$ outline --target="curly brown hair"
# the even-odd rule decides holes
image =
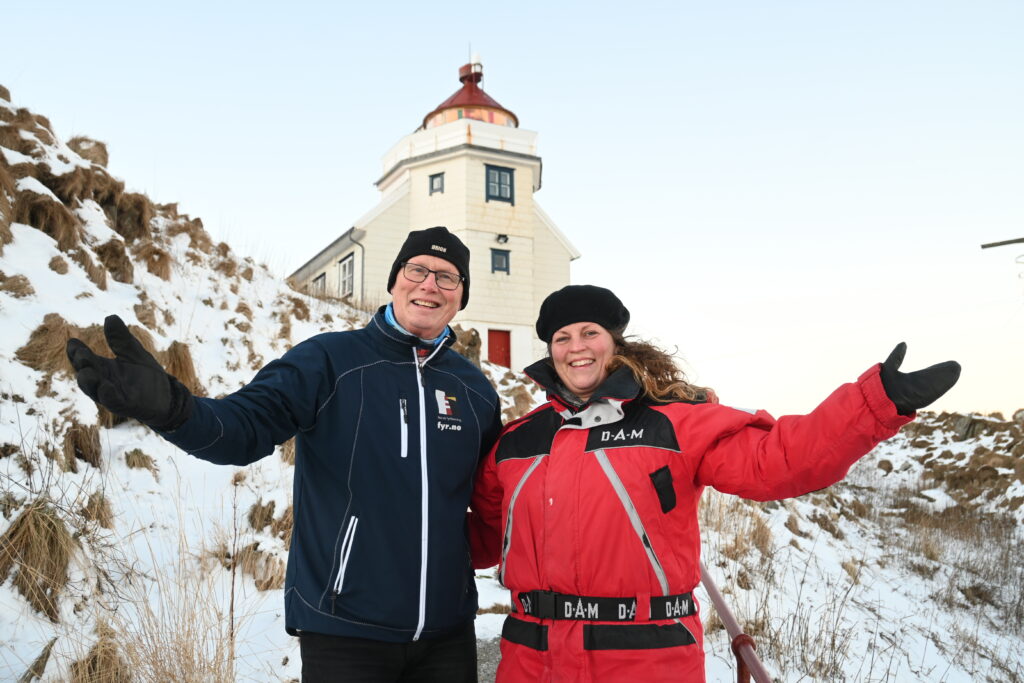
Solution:
[[[714,393],[710,388],[693,385],[687,379],[685,374],[678,366],[673,356],[652,343],[633,337],[627,339],[621,331],[609,330],[616,345],[616,353],[609,362],[607,369],[609,373],[623,366],[628,367],[642,387],[644,396],[660,401],[675,400],[706,402],[715,402]]]

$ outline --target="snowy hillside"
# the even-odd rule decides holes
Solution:
[[[11,104],[0,86],[0,518],[0,680],[291,680],[299,677],[297,642],[284,632],[282,588],[291,524],[292,451],[287,444],[274,455],[246,468],[216,467],[183,454],[134,421],[117,423],[76,388],[63,352],[66,339],[75,335],[104,350],[100,325],[107,314],[119,314],[177,377],[201,395],[221,396],[243,385],[259,367],[309,335],[363,325],[367,314],[338,302],[302,296],[226,244],[214,244],[199,221],[129,190],[106,172],[107,149],[86,137],[62,141],[45,118]],[[705,562],[778,680],[919,681],[1019,680],[1024,675],[1022,561],[1017,550],[1024,499],[1024,425],[982,416],[926,415],[855,466],[847,482],[791,502],[753,504],[709,492],[702,508]],[[541,398],[522,375],[482,363],[502,396],[507,418],[521,413]],[[481,572],[478,633],[483,640],[498,635],[508,597],[486,572]],[[734,680],[733,666],[720,624],[704,598],[710,682]]]

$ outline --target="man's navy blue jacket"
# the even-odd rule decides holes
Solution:
[[[285,583],[286,629],[400,642],[443,634],[474,618],[478,603],[464,527],[476,465],[492,445],[500,429],[500,406],[496,393],[481,371],[449,347],[455,335],[435,349],[397,331],[385,321],[382,308],[365,329],[321,334],[298,345],[262,369],[248,385],[221,400],[197,398],[189,421],[164,437],[190,454],[217,464],[245,465],[272,453],[275,445],[297,436],[293,496],[294,527]]]

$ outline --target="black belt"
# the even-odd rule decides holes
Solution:
[[[517,594],[525,614],[544,619],[600,621],[636,621],[637,598],[629,598],[589,597],[536,590]],[[692,597],[690,592],[682,594],[663,596],[650,596],[650,620],[669,619],[688,616],[696,614],[696,606]],[[648,616],[641,614],[640,619],[645,620]]]

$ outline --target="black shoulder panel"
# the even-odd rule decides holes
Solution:
[[[625,414],[622,420],[606,427],[590,428],[586,448],[588,452],[603,449],[640,446],[679,451],[678,441],[670,420],[667,416],[638,402],[633,402],[626,405]]]
[[[554,436],[562,422],[561,417],[551,408],[527,416],[519,426],[511,432],[507,432],[500,440],[495,456],[496,462],[508,459],[530,458],[540,454],[548,454]]]

